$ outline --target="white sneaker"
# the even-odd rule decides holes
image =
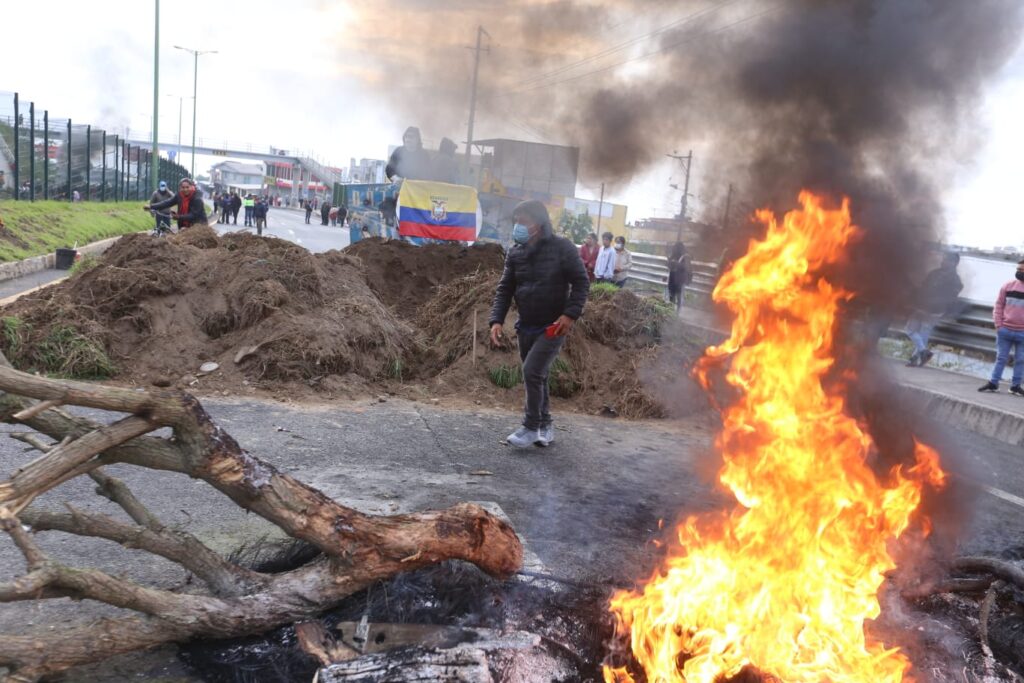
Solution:
[[[540,439],[540,431],[527,429],[525,426],[521,426],[506,438],[507,443],[518,448],[527,448],[531,446]]]
[[[546,447],[550,445],[554,442],[554,428],[552,424],[542,427],[538,431],[538,439],[534,442],[537,447]]]

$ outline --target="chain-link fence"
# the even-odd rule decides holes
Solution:
[[[153,175],[175,187],[188,173],[187,168],[163,158],[154,159],[150,149],[128,144],[122,138],[91,126],[75,123],[69,119],[50,118],[48,111],[20,99],[18,93],[0,92],[0,197],[32,201],[42,199],[74,201],[120,201],[149,199]]]

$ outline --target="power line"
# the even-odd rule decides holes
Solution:
[[[564,79],[509,92],[495,97],[508,97],[552,87],[611,70],[632,62],[648,58],[687,43],[689,38],[708,37],[734,27],[762,17],[785,8],[785,4],[774,7],[725,25],[710,31],[697,32],[683,40],[664,46],[656,50],[598,69],[573,76]]]
[[[710,12],[719,10],[741,0],[721,0],[717,5],[711,6],[685,16],[660,28],[629,40],[625,42],[606,49],[598,53],[545,73],[532,76],[512,87],[516,88],[537,83],[601,58],[621,51],[638,43],[671,30],[676,27],[690,22]]]

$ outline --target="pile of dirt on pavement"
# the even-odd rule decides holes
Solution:
[[[164,239],[138,234],[124,237],[102,256],[61,283],[27,295],[2,310],[0,348],[18,368],[70,377],[107,378],[138,385],[177,386],[195,391],[270,392],[284,397],[317,391],[326,397],[378,395],[387,392],[415,398],[447,397],[509,407],[521,404],[522,390],[512,311],[507,321],[508,344],[492,349],[487,325],[493,293],[503,265],[503,251],[495,245],[430,245],[419,247],[397,241],[365,240],[343,251],[314,254],[287,241],[241,233],[219,236],[210,228],[197,228]],[[551,387],[557,408],[634,417],[665,415],[665,400],[656,397],[639,378],[662,364],[654,376],[683,374],[685,362],[695,349],[666,343],[673,311],[662,302],[626,291],[597,289],[553,369]]]
[[[596,288],[572,334],[568,338],[559,359],[553,366],[550,387],[556,406],[566,404],[584,412],[635,418],[661,417],[675,412],[666,404],[679,398],[666,391],[679,383],[663,381],[664,376],[682,377],[701,349],[678,336],[673,308],[658,299],[638,296],[631,291]],[[505,327],[508,343],[502,348],[493,348],[489,340],[490,307],[500,270],[476,272],[437,288],[435,296],[421,310],[416,323],[427,342],[416,366],[427,370],[424,377],[431,395],[449,395],[475,399],[480,404],[519,405],[523,401],[518,349],[514,329],[515,311],[510,312]]]
[[[469,247],[453,243],[431,244],[427,249],[399,240],[384,241],[378,237],[360,241],[345,249],[346,254],[358,257],[362,262],[366,280],[381,299],[406,318],[411,318],[425,304],[425,297],[434,287],[476,272],[502,269],[504,261],[504,250],[497,244],[479,243]]]
[[[314,385],[331,375],[349,375],[372,381],[412,350],[414,330],[383,303],[366,284],[359,261],[338,251],[315,255],[290,242],[240,233],[218,237],[212,229],[201,227],[165,239],[136,234],[123,237],[92,266],[57,285],[24,297],[5,309],[1,346],[15,366],[71,376],[111,377],[141,383],[186,381],[206,362],[218,363],[216,386],[256,382],[303,382]],[[54,344],[61,339],[66,350],[87,349],[95,356],[105,353],[109,360],[83,368],[68,364]]]

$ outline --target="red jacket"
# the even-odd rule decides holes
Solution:
[[[597,258],[599,251],[599,247],[595,246],[589,247],[584,244],[579,249],[580,256],[589,275],[593,276]]]

